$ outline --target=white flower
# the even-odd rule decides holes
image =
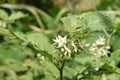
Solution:
[[[98,71],[100,69],[96,67],[95,70]]]
[[[43,56],[39,53],[37,53],[37,57],[39,57],[43,60],[45,60],[45,57]]]
[[[106,46],[105,49],[110,49],[110,46]]]
[[[101,37],[96,41],[96,43],[94,44],[99,45],[104,45],[105,43],[105,39]]]
[[[57,44],[57,47],[55,48],[59,48],[62,53],[64,53],[65,56],[70,56],[71,52],[71,50],[66,46],[67,44],[67,36],[63,37],[62,38],[59,34],[58,37],[55,37],[57,38],[52,40],[56,43],[53,44]]]
[[[94,48],[96,47],[91,47],[90,49],[90,53],[94,56],[99,57],[103,56],[107,56],[107,53],[109,53],[108,49],[104,48],[106,47],[97,48],[99,47]]]
[[[43,56],[40,57],[42,58],[40,59],[45,60],[45,57]]]
[[[109,48],[110,50],[110,46],[105,46],[105,39],[100,37],[95,43],[93,43],[89,50],[90,50],[90,53],[94,56],[99,57],[103,56],[107,56],[107,53],[110,53]]]
[[[71,43],[73,47],[75,52],[79,51],[78,50],[77,46],[75,44],[73,40]]]
[[[40,57],[42,55],[39,53],[37,53],[37,57]]]
[[[58,44],[57,48],[64,47],[62,46],[66,45],[67,42],[66,39],[67,36],[66,36],[62,38],[59,34],[58,37],[55,39],[52,40],[57,44]]]
[[[71,56],[71,50],[65,45],[64,44],[64,48],[65,52],[64,50],[64,56],[69,57]]]
[[[69,53],[71,53],[71,50],[65,45],[64,44],[64,49]]]

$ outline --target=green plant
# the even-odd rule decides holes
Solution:
[[[120,65],[120,48],[119,44],[120,44],[119,40],[120,20],[119,15],[118,17],[114,14],[110,14],[99,12],[87,12],[80,15],[69,15],[66,17],[61,18],[62,24],[64,28],[60,33],[54,32],[50,33],[53,35],[43,34],[46,33],[46,28],[40,19],[38,14],[35,13],[38,12],[49,20],[54,19],[50,17],[50,16],[43,12],[33,7],[24,6],[24,4],[22,7],[30,11],[34,16],[38,24],[42,30],[41,32],[31,30],[25,31],[24,31],[17,29],[19,24],[23,26],[22,20],[26,19],[29,15],[24,12],[20,11],[15,11],[14,9],[20,9],[22,8],[18,5],[14,5],[4,4],[0,6],[5,7],[10,9],[11,11],[9,14],[3,9],[0,9],[0,21],[1,19],[0,26],[0,79],[5,80],[83,80],[119,80],[120,70],[119,63]],[[55,25],[53,22],[54,26],[59,24],[59,19],[64,12],[64,9],[62,12],[58,14],[58,16],[55,20]],[[58,34],[60,34],[54,39],[53,37]],[[50,27],[47,27],[49,32]],[[11,8],[14,11],[12,12]],[[7,7],[10,6],[12,7]]]

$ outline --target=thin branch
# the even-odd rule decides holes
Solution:
[[[36,11],[49,19],[53,20],[52,19],[52,17],[40,9],[39,9],[35,7],[33,7],[37,10]]]
[[[38,32],[42,32],[46,34],[50,34],[64,30],[62,28],[58,28],[54,30],[45,30],[41,29],[36,26],[30,24],[29,27],[33,30]]]
[[[65,59],[62,64],[61,69],[63,69],[66,61],[66,59]]]
[[[60,10],[56,17],[54,21],[55,23],[56,25],[60,19],[65,12],[69,11],[69,9],[65,8],[61,10]]]
[[[23,9],[28,10],[31,14],[32,12],[32,14],[35,18],[39,25],[39,28],[40,26],[43,30],[45,28],[43,23],[41,19],[38,14],[38,13],[44,16],[49,19],[52,19],[52,17],[45,12],[40,9],[36,8],[36,7],[22,4],[16,4],[18,5],[12,4],[1,4],[0,7],[6,8],[9,9],[21,9],[19,10]]]
[[[25,9],[32,13],[35,18],[37,21],[39,25],[39,28],[40,26],[43,30],[45,27],[43,23],[36,10],[38,8],[36,8],[32,6],[25,5],[21,4],[23,5],[18,5],[20,6],[24,9]]]
[[[117,30],[113,30],[113,32],[109,35],[107,43],[108,44],[110,45],[110,41],[112,36],[113,36],[116,31]]]
[[[103,27],[103,30],[104,32],[108,39],[109,35],[105,29]]]
[[[55,67],[59,70],[60,70],[60,65],[58,65],[55,63],[54,62]]]
[[[44,16],[48,17],[48,18],[52,19],[52,17],[48,14],[40,9],[36,8],[36,7],[23,4],[16,4],[18,5],[12,4],[0,4],[0,7],[11,9],[28,9],[26,7],[34,8],[36,10],[41,14]]]
[[[60,80],[63,80],[63,71],[66,60],[65,58],[64,60],[59,71],[60,71]]]

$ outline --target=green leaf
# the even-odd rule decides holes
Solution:
[[[105,75],[107,76],[107,80],[120,80],[120,75],[118,74],[108,74],[110,75]]]
[[[120,37],[119,36],[120,34],[119,33],[114,35],[113,35],[111,39],[111,44],[113,52],[114,51],[118,49],[120,49],[120,45],[119,47],[120,43]]]
[[[54,29],[55,28],[55,24],[54,24],[53,20],[41,15],[41,17],[45,26],[49,29]]]
[[[20,32],[14,32],[16,36],[20,39],[24,41],[28,44],[33,46],[36,50],[40,51],[40,53],[47,57],[51,60],[52,59],[52,55],[53,51],[52,53],[53,49],[52,51],[52,45],[50,44],[48,39],[44,34],[36,32],[31,32],[27,34],[24,34]]]
[[[114,16],[107,15],[101,14],[103,13],[95,12],[86,12],[88,13],[84,13],[80,15],[70,15],[61,19],[63,23],[63,25],[66,29],[68,32],[72,32],[76,30],[77,27],[81,27],[81,28],[85,27],[90,28],[91,31],[102,30],[104,28],[108,29],[109,28],[113,28],[115,25],[115,18],[117,18],[113,15]]]
[[[4,20],[8,18],[8,16],[7,12],[6,12],[2,9],[0,9],[0,18]]]
[[[33,73],[29,71],[24,75],[20,76],[20,79],[18,80],[33,80]]]
[[[43,63],[44,67],[46,76],[47,79],[45,80],[57,80],[55,79],[59,77],[59,73],[56,67],[52,64],[50,62],[44,61],[44,65]],[[50,79],[48,79],[49,76]],[[53,74],[50,74],[51,73]]]
[[[35,45],[34,44],[40,48],[40,50],[42,50],[47,52],[51,54],[52,54],[52,46],[49,42],[48,38],[43,34],[42,33],[32,32],[34,33],[30,33],[26,35],[26,37],[31,43],[31,44]]]
[[[0,35],[4,35],[8,36],[8,37],[13,39],[14,38],[16,37],[11,33],[11,31],[5,28],[1,27],[0,28]]]
[[[119,55],[120,57],[120,49],[117,50],[111,53],[110,59],[113,60],[115,60]]]
[[[68,32],[72,32],[76,30],[77,27],[79,27],[79,20],[80,19],[76,18],[80,16],[72,15],[71,16],[65,17],[61,19],[63,23],[63,25],[66,29]]]
[[[26,16],[26,14],[23,14],[25,13],[18,11],[20,12],[13,13],[9,16],[7,20],[11,22],[13,21],[13,22],[18,19],[22,18]]]
[[[120,23],[117,23],[117,25],[114,29],[117,31],[119,31],[120,29]]]
[[[102,67],[104,68],[102,69],[105,69],[109,72],[113,73],[117,73],[116,72],[113,67],[108,64],[104,64]]]
[[[2,59],[1,62],[3,62],[6,60],[6,61],[10,62],[10,61],[6,59],[10,59],[10,58],[14,60],[21,61],[19,60],[24,60],[27,56],[31,56],[29,57],[33,56],[33,53],[31,49],[26,46],[18,44],[15,43],[21,43],[17,40],[13,40],[15,41],[9,40],[10,41],[6,40],[6,42],[0,44],[0,50],[1,54],[0,55],[0,59]],[[9,46],[7,45],[12,44]],[[2,61],[2,60],[3,60],[4,61]]]
[[[81,15],[82,17],[81,21],[80,22],[81,25],[83,25],[83,24],[91,29],[92,31],[101,30],[104,28],[111,28],[115,26],[112,24],[112,20],[111,20],[110,16],[107,16],[101,13],[97,12],[89,12]]]
[[[27,42],[28,44],[29,41],[27,39],[25,34],[21,32],[18,31],[14,32],[12,31],[18,38]]]

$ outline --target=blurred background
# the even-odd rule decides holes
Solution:
[[[31,5],[41,9],[46,12],[53,16],[61,9],[65,8],[69,8],[69,10],[73,13],[80,13],[84,11],[93,10],[119,10],[120,8],[120,0],[33,0],[35,1],[31,0],[1,0],[0,2],[1,4],[6,3],[18,4]]]
[[[80,14],[87,11],[103,11],[110,10],[108,11],[113,10],[119,10],[120,8],[120,0],[33,0],[35,1],[31,0],[0,0],[1,8],[5,9],[9,14],[12,12],[16,11],[14,10],[19,10],[23,9],[21,10],[26,13],[30,16],[32,17],[28,17],[25,19],[23,19],[23,22],[27,24],[31,24],[29,23],[31,22],[37,26],[38,26],[45,29],[53,29],[57,28],[60,18],[65,16],[69,14],[67,13],[74,14]],[[2,4],[7,4],[5,3],[14,4],[12,5],[4,5]],[[25,30],[29,30],[27,27],[26,29],[22,29]],[[39,31],[39,29],[35,28],[34,29]],[[37,23],[34,19],[34,17],[37,21]],[[34,26],[30,27],[33,28],[33,27]]]
[[[64,35],[68,32],[63,28],[62,23],[60,20],[63,17],[73,14],[81,14],[88,11],[114,11],[114,13],[120,14],[119,9],[120,11],[120,0],[0,0],[0,80],[58,80],[59,76],[55,66],[51,65],[48,59],[43,60],[45,56],[44,56],[38,53],[41,52],[44,54],[48,54],[46,52],[40,50],[50,50],[48,49],[52,47],[49,47],[54,42],[52,41],[58,34]],[[114,45],[111,50],[112,51],[116,51],[114,50],[120,49],[120,40],[119,42],[120,37],[120,32],[118,32],[119,34],[115,35],[115,39],[114,37],[113,40],[112,45]],[[35,42],[32,44],[40,44],[40,47],[42,46],[42,49],[41,49],[41,47],[39,52],[38,47],[36,49],[36,45],[32,46],[31,45],[29,41],[25,39],[27,41],[21,40],[24,39],[24,35],[28,37],[31,42]],[[67,76],[65,80],[77,80],[72,78],[71,77],[71,73],[70,76],[68,71],[67,69],[65,75]],[[20,39],[16,38],[11,34],[9,30],[10,30],[14,33],[15,32],[21,32],[16,34]],[[117,66],[120,67],[120,58],[117,58]],[[93,14],[92,17],[91,19],[96,19],[98,18],[93,18]],[[19,33],[23,33],[25,34],[23,35]],[[72,68],[71,68],[70,72],[73,68]]]

